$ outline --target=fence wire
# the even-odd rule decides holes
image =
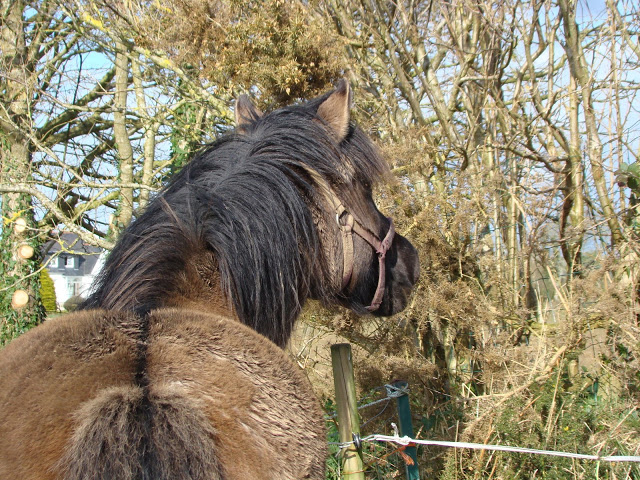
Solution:
[[[341,450],[355,444],[359,449],[362,442],[382,442],[391,443],[401,446],[410,446],[423,445],[465,449],[499,451],[541,455],[616,463],[617,462],[627,462],[640,463],[640,456],[630,455],[606,455],[606,456],[529,448],[505,445],[483,444],[468,442],[446,441],[422,439],[414,439],[407,436],[399,436],[396,424],[392,423],[394,435],[373,434],[363,437],[353,434],[354,441],[344,442],[329,442],[329,444],[337,445]],[[409,385],[400,386],[387,384],[383,387],[386,393],[385,397],[365,404],[359,405],[358,410],[382,403],[386,403],[383,409],[374,418],[378,416],[385,410],[392,399],[409,394]],[[335,413],[326,417],[335,418]]]
[[[444,441],[421,439],[414,439],[407,436],[373,434],[362,438],[356,438],[350,442],[343,442],[339,444],[340,448],[345,448],[351,445],[361,442],[382,442],[393,443],[400,446],[406,446],[425,445],[480,450],[503,451],[508,452],[561,457],[585,460],[590,460],[608,462],[631,462],[640,463],[640,456],[612,455],[605,456],[536,449],[503,445],[482,444],[467,442]]]

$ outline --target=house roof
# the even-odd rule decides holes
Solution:
[[[45,243],[44,248],[45,254],[51,254],[66,250],[68,253],[80,255],[96,255],[102,253],[104,249],[85,243],[77,234],[70,232],[62,232],[57,239],[51,240]]]
[[[89,274],[93,269],[100,255],[104,250],[98,247],[85,243],[77,234],[70,232],[61,232],[57,239],[48,240],[43,247],[43,253],[46,259],[56,254],[62,257],[67,256],[78,256],[80,260],[73,272],[68,273],[81,274]]]

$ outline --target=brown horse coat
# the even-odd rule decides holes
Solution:
[[[305,376],[277,346],[241,323],[195,311],[161,308],[142,319],[128,313],[97,311],[82,312],[51,320],[10,343],[0,357],[0,369],[3,373],[0,407],[13,411],[29,411],[29,416],[5,417],[0,427],[0,478],[4,480],[79,478],[122,479],[183,479],[281,479],[324,478],[325,443],[323,414]],[[152,465],[155,471],[147,478],[139,469],[143,465]],[[155,451],[144,451],[145,443],[158,447]]]

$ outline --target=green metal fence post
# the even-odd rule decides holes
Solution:
[[[406,436],[413,438],[414,434],[411,415],[408,391],[408,382],[398,381],[391,385],[403,394],[396,397],[397,403],[397,409],[399,421],[399,432],[400,436]],[[406,464],[405,472],[407,480],[419,480],[419,472],[417,460],[417,450],[415,446],[408,446],[404,451],[413,461],[412,465]]]

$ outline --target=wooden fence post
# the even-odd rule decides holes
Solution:
[[[336,398],[338,429],[340,442],[353,442],[353,433],[360,435],[360,426],[357,403],[350,343],[331,345],[331,352]],[[347,480],[365,480],[361,453],[355,445],[351,444],[341,450],[343,478]]]
[[[391,385],[403,393],[396,397],[397,403],[397,409],[399,421],[399,432],[400,436],[407,436],[414,439],[414,435],[411,416],[409,398],[407,391],[408,383],[403,381],[397,381]],[[417,461],[417,450],[415,446],[409,446],[404,449],[404,453],[408,455],[413,461],[412,465],[405,463],[406,480],[419,480],[419,471]]]

